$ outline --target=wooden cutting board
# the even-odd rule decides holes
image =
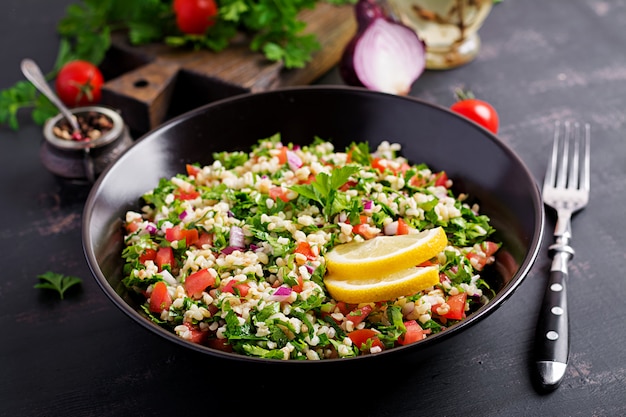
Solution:
[[[103,88],[103,103],[120,110],[124,119],[135,134],[142,134],[159,125],[170,118],[204,104],[236,94],[265,91],[281,87],[310,84],[337,64],[346,45],[356,31],[356,22],[352,5],[334,6],[320,1],[314,10],[304,10],[299,17],[308,24],[305,32],[315,34],[321,46],[306,67],[299,69],[285,69],[282,64],[267,61],[262,54],[249,51],[249,39],[241,35],[226,49],[217,53],[209,51],[195,51],[169,47],[163,44],[153,44],[141,46],[131,46],[124,35],[113,35],[112,45],[101,67],[107,80]]]

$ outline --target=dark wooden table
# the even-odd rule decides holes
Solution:
[[[483,46],[479,58],[470,64],[451,71],[425,73],[415,84],[411,95],[445,106],[452,104],[454,88],[467,87],[494,104],[501,116],[500,137],[516,151],[539,180],[543,175],[555,119],[573,119],[592,123],[592,189],[589,207],[575,218],[573,227],[576,256],[571,267],[570,291],[571,327],[571,362],[561,387],[548,395],[537,391],[531,379],[531,354],[535,323],[550,261],[543,249],[535,266],[513,297],[483,322],[421,354],[369,369],[334,369],[296,374],[288,366],[275,369],[218,361],[164,342],[123,315],[105,296],[90,275],[81,247],[81,217],[87,189],[62,186],[41,164],[38,153],[42,132],[23,115],[18,133],[0,126],[0,246],[2,255],[0,289],[0,416],[78,416],[241,415],[260,411],[277,415],[424,416],[626,416],[626,278],[623,271],[626,258],[626,223],[624,216],[626,173],[626,0],[577,0],[557,2],[506,0],[495,6],[481,32]],[[18,62],[25,57],[35,58],[44,69],[52,67],[58,43],[55,27],[70,0],[7,0],[0,16],[0,89],[22,79]],[[33,288],[38,276],[48,270],[83,278],[83,284],[61,301],[55,295]],[[320,83],[341,83],[336,71],[330,72]],[[551,231],[555,220],[550,214],[547,224]]]

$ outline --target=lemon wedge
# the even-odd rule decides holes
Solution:
[[[432,286],[439,282],[439,271],[437,266],[429,266],[427,267],[413,267],[395,272],[382,276],[364,279],[361,277],[350,279],[344,279],[338,278],[331,274],[326,276],[324,280],[326,288],[331,296],[336,300],[354,304],[383,301],[397,298],[401,296],[409,296]]]
[[[447,237],[443,228],[438,227],[413,234],[390,236],[380,236],[361,242],[352,242],[336,246],[325,255],[328,274],[337,279],[346,279],[353,280],[374,278],[379,279],[391,273],[414,267],[435,256],[447,246]]]

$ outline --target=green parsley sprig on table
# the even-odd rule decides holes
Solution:
[[[49,289],[57,291],[59,294],[61,299],[64,299],[64,295],[67,290],[72,287],[82,282],[82,279],[77,277],[71,276],[65,276],[65,275],[48,271],[45,273],[38,276],[41,282],[35,285],[34,288],[43,289]]]

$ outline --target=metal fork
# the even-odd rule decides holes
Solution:
[[[590,127],[588,123],[582,127],[577,123],[564,122],[564,135],[558,121],[555,126],[554,140],[551,159],[544,180],[542,195],[545,204],[557,212],[557,221],[554,233],[555,242],[549,248],[553,259],[550,271],[550,276],[541,308],[537,326],[535,345],[535,361],[541,387],[545,390],[552,390],[558,387],[564,377],[569,357],[569,324],[568,317],[566,283],[568,276],[568,262],[574,255],[574,249],[568,244],[572,237],[571,226],[571,216],[586,206],[589,200],[590,182]]]

